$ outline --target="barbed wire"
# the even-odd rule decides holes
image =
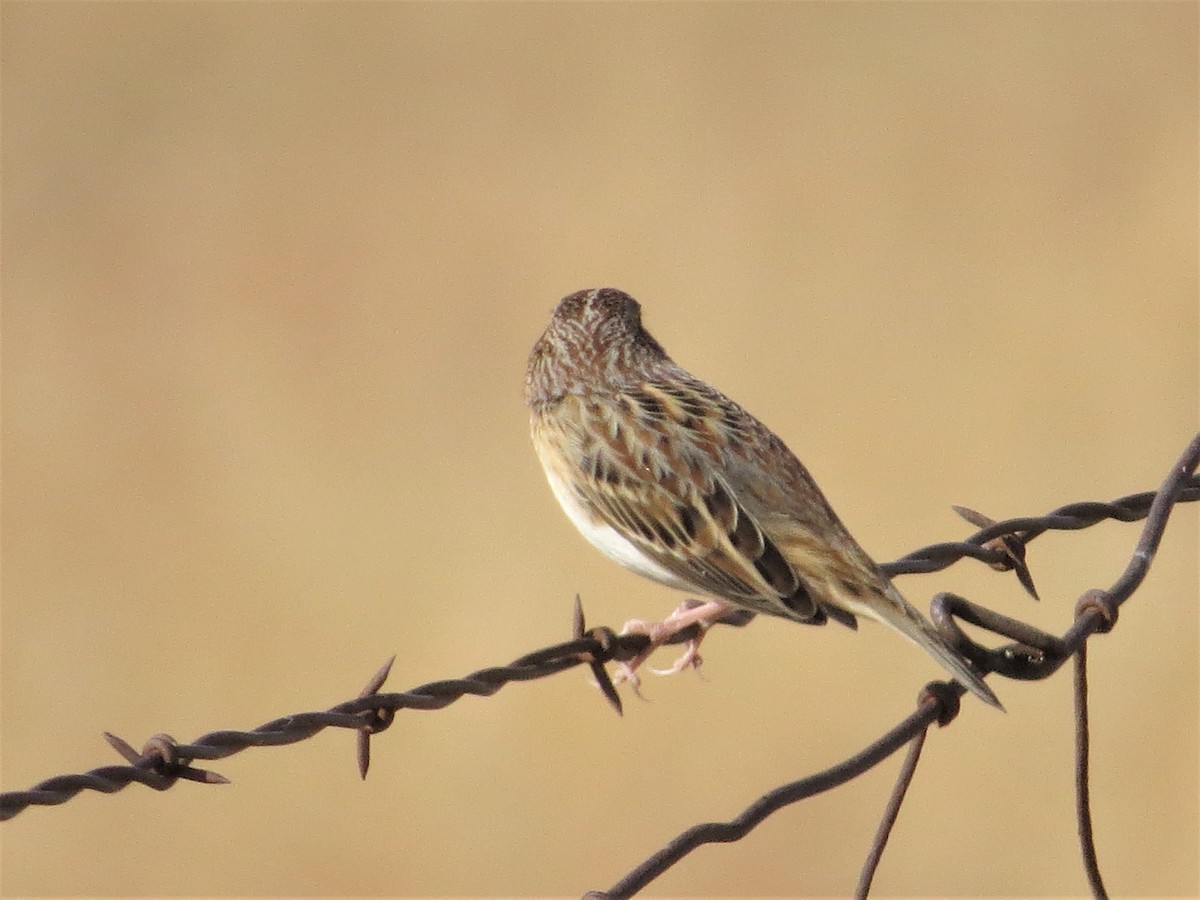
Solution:
[[[1107,520],[1130,522],[1146,519],[1139,542],[1124,572],[1110,588],[1086,590],[1077,603],[1074,623],[1060,638],[951,594],[937,594],[930,605],[935,625],[983,672],[1024,680],[1048,678],[1068,659],[1075,658],[1077,816],[1084,864],[1094,895],[1105,896],[1092,837],[1087,791],[1086,641],[1091,634],[1112,629],[1119,608],[1143,582],[1176,503],[1200,501],[1200,479],[1194,474],[1200,459],[1200,437],[1197,433],[1158,491],[1134,494],[1109,502],[1075,502],[1042,515],[995,521],[962,506],[954,509],[980,530],[965,540],[928,545],[880,567],[890,576],[940,571],[968,557],[1015,575],[1031,596],[1038,597],[1025,560],[1026,545],[1046,532],[1080,530]],[[370,763],[370,737],[389,728],[399,710],[439,710],[466,696],[490,697],[508,684],[544,678],[581,665],[588,665],[608,702],[620,713],[623,705],[604,666],[634,658],[648,646],[646,635],[620,634],[604,626],[587,630],[579,597],[575,599],[572,640],[537,650],[502,666],[484,668],[461,678],[431,682],[400,693],[380,693],[393,661],[389,660],[356,697],[323,711],[298,713],[277,718],[250,731],[220,730],[181,744],[165,733],[153,736],[140,751],[115,735],[103,734],[127,763],[49,778],[26,790],[0,793],[0,821],[9,820],[30,806],[60,805],[86,790],[113,794],[136,782],[163,792],[182,780],[211,784],[228,783],[224,775],[192,765],[196,760],[219,760],[253,747],[283,746],[305,740],[332,726],[357,732],[359,773],[365,778]],[[695,825],[630,871],[607,891],[589,893],[589,897],[615,898],[632,896],[700,845],[738,840],[775,811],[852,779],[908,744],[910,748],[860,876],[856,896],[865,896],[916,767],[927,730],[935,722],[945,726],[955,718],[964,688],[955,682],[935,682],[922,689],[914,712],[872,744],[832,768],[770,791],[730,822]],[[958,618],[1014,642],[997,648],[984,647],[963,633]],[[733,614],[723,624],[744,625],[753,617]],[[672,637],[671,644],[697,636],[687,628]]]

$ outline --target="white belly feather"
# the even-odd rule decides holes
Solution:
[[[575,493],[548,465],[545,470],[547,479],[554,495],[570,520],[586,539],[609,558],[639,575],[681,590],[690,590],[687,584],[645,554],[634,544],[606,522],[585,503]]]

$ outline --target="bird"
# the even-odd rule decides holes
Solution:
[[[890,626],[924,650],[968,690],[991,706],[1004,707],[975,670],[904,597],[847,530],[803,464],[774,432],[729,397],[677,365],[642,323],[641,305],[621,289],[605,287],[580,290],[561,299],[529,356],[524,387],[533,444],[553,494],[570,521],[590,543],[615,562],[655,582],[697,595],[655,626],[633,619],[624,629],[649,635],[651,646],[628,667],[625,678],[638,687],[636,669],[652,651],[682,629],[696,624],[701,638],[711,625],[732,613],[766,614],[814,626],[833,620],[854,629],[860,616]],[[699,665],[699,637],[669,671]]]

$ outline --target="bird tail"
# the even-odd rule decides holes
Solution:
[[[886,599],[888,607],[885,615],[875,609],[862,609],[863,613],[896,629],[930,655],[972,693],[988,704],[1003,711],[1004,707],[994,693],[971,667],[970,663],[947,643],[945,639],[921,613],[905,600],[889,582],[889,589]]]

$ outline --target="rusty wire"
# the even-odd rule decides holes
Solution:
[[[909,743],[909,748],[890,797],[885,809],[860,873],[860,878],[854,894],[855,898],[865,898],[869,893],[871,884],[903,802],[913,778],[922,753],[928,728],[922,728]]]
[[[1047,678],[1072,656],[1076,658],[1076,758],[1078,827],[1088,880],[1095,896],[1105,896],[1093,843],[1087,796],[1087,730],[1085,642],[1090,635],[1112,629],[1120,605],[1140,586],[1153,559],[1175,503],[1200,501],[1200,480],[1194,473],[1200,458],[1200,437],[1197,433],[1158,491],[1135,494],[1106,503],[1088,502],[1069,504],[1044,515],[995,522],[972,510],[956,507],[959,514],[981,529],[966,540],[929,545],[881,567],[891,576],[939,571],[964,558],[977,559],[1000,571],[1013,571],[1028,593],[1038,596],[1024,561],[1026,544],[1047,531],[1079,530],[1109,519],[1126,522],[1146,519],[1138,545],[1121,577],[1107,590],[1087,590],[1077,603],[1074,624],[1059,638],[953,595],[937,594],[931,606],[934,622],[982,671],[1025,680]],[[620,714],[621,702],[606,671],[605,663],[630,659],[647,646],[644,635],[620,635],[605,626],[587,630],[579,601],[576,597],[572,640],[525,654],[508,665],[483,669],[459,679],[432,682],[401,693],[379,693],[390,668],[390,661],[373,676],[358,697],[321,712],[305,712],[277,718],[250,731],[213,731],[182,745],[167,735],[156,735],[139,751],[113,735],[104,736],[128,763],[47,779],[27,790],[0,793],[0,821],[10,819],[31,805],[60,805],[86,789],[112,794],[135,782],[162,791],[183,779],[210,784],[227,783],[225,776],[191,765],[196,760],[219,760],[251,747],[280,746],[305,740],[331,726],[357,731],[359,773],[367,775],[370,736],[387,729],[400,709],[438,710],[465,696],[491,696],[509,683],[543,678],[580,665],[589,665],[607,699]],[[588,894],[594,897],[629,897],[696,848],[706,843],[738,840],[774,811],[854,778],[908,744],[910,750],[863,868],[856,896],[865,896],[915,769],[927,729],[935,722],[945,726],[955,717],[963,688],[955,683],[936,682],[922,691],[916,711],[872,744],[829,769],[771,791],[730,822],[695,825],[631,871],[607,891]],[[958,617],[1015,642],[999,648],[986,648],[967,637],[957,623]],[[728,624],[745,625],[748,617],[732,617]],[[693,636],[686,630],[673,637],[678,642]]]
[[[1082,859],[1086,876],[1094,896],[1099,898],[1108,896],[1102,880],[1094,840],[1090,802],[1090,733],[1087,700],[1087,645],[1085,641],[1075,656],[1074,674],[1075,736],[1075,784],[1076,816]]]

